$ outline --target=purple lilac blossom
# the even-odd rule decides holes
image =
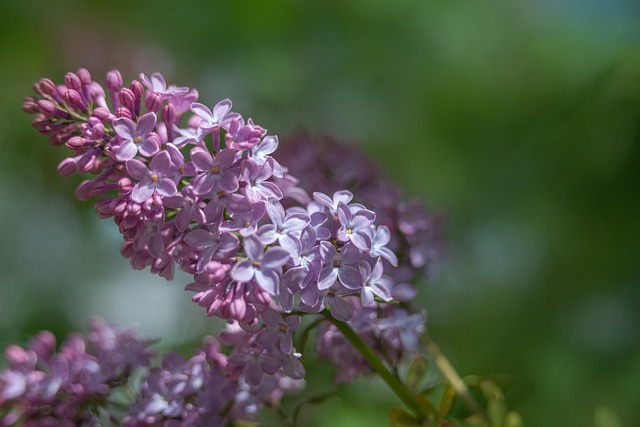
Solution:
[[[439,223],[412,205],[399,203],[398,194],[379,182],[374,169],[351,151],[334,144],[324,165],[318,162],[317,149],[308,147],[281,164],[272,155],[280,145],[294,149],[291,143],[280,144],[276,136],[232,110],[231,100],[222,100],[211,109],[200,103],[195,90],[167,84],[159,73],[133,81],[128,87],[122,87],[122,76],[116,71],[108,72],[106,90],[82,71],[83,79],[67,75],[63,86],[42,79],[36,86],[36,97],[26,99],[22,109],[37,116],[32,123],[55,146],[66,145],[74,154],[59,165],[60,174],[79,172],[94,175],[80,184],[76,193],[83,200],[95,198],[96,211],[101,218],[113,217],[124,239],[121,251],[136,269],[147,268],[170,279],[176,267],[194,276],[186,288],[194,293],[192,300],[212,315],[237,322],[249,337],[233,349],[234,381],[244,382],[249,397],[242,400],[247,408],[280,393],[271,389],[258,389],[286,378],[301,379],[302,366],[289,344],[289,334],[268,332],[277,322],[270,313],[301,311],[317,313],[325,309],[338,320],[369,319],[367,325],[356,328],[362,335],[378,334],[376,319],[361,315],[374,308],[397,317],[385,302],[392,295],[412,296],[407,269],[417,274],[439,256]],[[411,339],[386,332],[396,349],[400,345],[413,346]],[[268,356],[279,363],[263,365],[253,360]],[[8,396],[19,392],[23,384],[16,380]],[[257,381],[258,366],[268,378]],[[80,94],[68,103],[70,90]],[[329,171],[333,175],[320,178],[316,175]],[[279,347],[271,339],[278,334]]]

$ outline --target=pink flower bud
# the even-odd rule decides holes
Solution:
[[[78,168],[77,161],[73,158],[66,158],[59,164],[57,168],[58,172],[61,176],[68,176],[72,174],[78,170]]]
[[[36,102],[32,97],[26,97],[24,103],[23,101],[22,107],[23,111],[29,114],[33,114],[38,112],[40,111]]]
[[[121,178],[118,182],[118,190],[120,194],[124,194],[130,192],[133,186],[132,182],[129,178],[123,177],[125,178]]]
[[[85,201],[90,199],[89,193],[91,189],[94,184],[94,182],[90,180],[85,180],[79,184],[75,192],[76,197],[81,200]]]
[[[82,88],[82,83],[80,79],[76,74],[69,72],[65,74],[64,78],[65,84],[68,89],[73,89],[79,92]]]
[[[56,108],[54,104],[50,101],[46,100],[38,100],[37,103],[39,110],[43,113],[49,116],[53,116],[56,112]]]
[[[65,101],[71,106],[78,109],[85,111],[86,107],[83,101],[82,97],[78,91],[71,89],[66,92],[64,97]]]
[[[118,70],[112,70],[106,73],[106,83],[108,90],[109,90],[115,93],[121,89],[123,84],[123,80],[122,76]]]
[[[102,181],[96,183],[89,192],[90,197],[98,197],[103,195],[108,192],[111,188],[106,182]]]
[[[135,95],[131,89],[126,88],[122,88],[119,92],[118,96],[120,103],[131,111],[133,111],[135,107]]]
[[[162,101],[163,103],[162,96],[156,92],[152,93],[146,98],[145,102],[145,106],[148,111],[151,112],[157,113],[160,109],[162,106]]]
[[[79,136],[73,136],[66,142],[66,146],[71,149],[74,150],[79,150],[85,147],[85,142],[83,138]]]
[[[115,117],[125,117],[131,119],[133,118],[133,116],[130,110],[124,107],[119,107],[116,111]]]
[[[141,99],[143,94],[144,94],[144,87],[139,81],[135,80],[133,80],[130,85],[130,88],[135,95],[136,99],[139,100]]]
[[[105,93],[103,87],[99,84],[95,82],[91,82],[88,86],[89,92],[89,96],[94,100],[98,100],[105,97]]]
[[[98,107],[93,110],[93,116],[97,118],[102,122],[107,122],[111,120],[112,120],[113,116],[109,110],[107,108],[103,107]]]
[[[176,115],[175,110],[172,104],[167,104],[162,110],[162,121],[166,123],[168,127],[172,127],[176,120]]]
[[[46,95],[51,95],[56,92],[56,87],[54,83],[49,79],[43,78],[38,83],[38,85],[40,92]]]
[[[5,350],[5,356],[9,361],[10,363],[18,365],[23,365],[27,363],[31,358],[28,351],[19,346],[15,345],[9,345]]]
[[[89,71],[85,68],[80,68],[77,70],[77,74],[79,78],[83,84],[87,85],[92,82],[92,79]]]

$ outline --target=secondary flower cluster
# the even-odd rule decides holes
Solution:
[[[150,341],[137,339],[132,329],[118,330],[98,319],[92,321],[89,335],[85,337],[79,334],[71,335],[56,353],[56,339],[50,332],[42,332],[32,339],[27,348],[11,345],[4,351],[10,365],[0,373],[0,407],[7,412],[0,411],[0,425],[6,426],[17,425],[20,421],[29,426],[55,426],[98,425],[96,416],[101,408],[108,405],[112,390],[127,382],[135,369],[149,365],[152,354],[148,348]]]
[[[370,200],[382,207],[384,223],[377,222],[377,213],[355,199],[351,190],[337,188],[307,193],[287,168],[271,156],[279,146],[278,138],[232,110],[231,100],[220,101],[211,109],[198,102],[197,90],[167,84],[161,74],[145,75],[125,86],[118,70],[107,73],[105,89],[92,79],[88,71],[82,68],[76,73],[67,73],[61,86],[43,78],[35,86],[37,96],[25,99],[24,110],[35,115],[33,126],[48,137],[53,145],[66,145],[74,154],[60,163],[58,170],[63,176],[77,172],[95,175],[80,184],[75,194],[82,200],[94,198],[97,213],[103,218],[113,217],[125,241],[121,251],[136,269],[150,268],[152,272],[171,279],[177,267],[194,276],[186,288],[194,293],[193,301],[207,310],[207,314],[229,321],[226,343],[234,347],[226,368],[239,383],[246,385],[247,407],[258,407],[264,396],[282,394],[284,385],[304,378],[304,369],[291,337],[300,326],[302,313],[327,313],[335,319],[347,322],[393,364],[404,355],[414,353],[426,318],[424,313],[409,314],[403,305],[389,303],[393,299],[402,303],[415,297],[415,289],[406,283],[433,258],[419,247],[423,239],[431,252],[435,245],[419,236],[438,230],[417,209],[405,204],[391,211],[395,198],[382,192]],[[368,367],[359,357],[341,359],[341,354],[354,351],[333,326],[323,326],[316,349],[340,367],[337,380],[349,380]],[[326,166],[337,173],[350,159],[335,158]],[[344,178],[363,172],[356,162],[344,171]],[[400,241],[410,243],[410,264],[406,263],[407,256]],[[292,164],[303,164],[304,155],[290,159]],[[400,250],[402,265],[388,244]],[[170,365],[160,377],[173,375]]]
[[[222,353],[218,342],[209,336],[203,347],[187,360],[173,352],[164,357],[159,367],[148,369],[153,353],[149,348],[151,341],[138,338],[133,329],[118,329],[100,319],[93,319],[88,336],[77,333],[67,338],[57,351],[55,337],[49,332],[41,332],[24,348],[14,345],[8,347],[5,352],[9,365],[0,375],[0,426],[78,426],[122,425],[127,427],[176,425],[205,426],[223,426],[234,420],[255,420],[259,408],[265,404],[277,406],[284,393],[298,390],[304,383],[288,378],[277,370],[261,387],[254,387],[244,381],[238,370],[236,356],[229,357]]]

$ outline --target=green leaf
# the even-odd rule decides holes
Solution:
[[[415,389],[420,383],[424,377],[428,370],[429,364],[426,358],[419,356],[412,362],[407,372],[406,377],[405,384],[411,389]]]
[[[438,411],[438,415],[441,417],[445,417],[449,413],[453,406],[454,401],[456,396],[455,391],[452,386],[447,386],[444,390],[440,400]]]
[[[389,422],[392,427],[412,427],[421,426],[421,422],[415,417],[404,410],[400,408],[393,408],[388,415]]]
[[[523,426],[523,422],[522,418],[519,413],[515,412],[516,411],[512,411],[507,414],[507,416],[504,425],[504,427],[521,427]]]

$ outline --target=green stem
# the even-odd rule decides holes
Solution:
[[[426,339],[428,349],[439,369],[469,410],[482,416],[486,416],[485,412],[473,397],[464,381],[461,378],[453,366],[442,352],[436,343],[431,338],[427,336]]]
[[[375,353],[349,325],[332,317],[329,313],[325,312],[322,314],[336,327],[363,357],[374,370],[402,401],[421,419],[425,419],[430,415],[437,415],[437,410],[426,399],[421,402],[416,397],[398,378],[390,372]]]

